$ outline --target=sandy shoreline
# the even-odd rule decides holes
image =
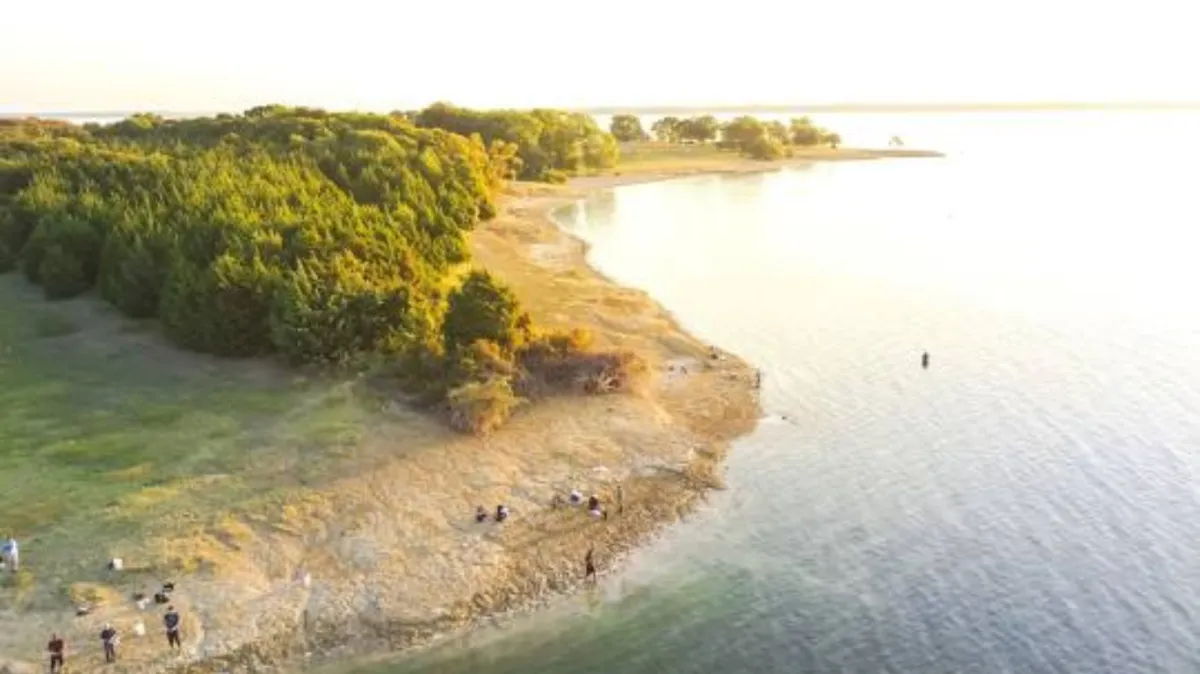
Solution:
[[[605,188],[704,173],[768,171],[823,160],[937,155],[907,151],[846,151],[836,156],[802,157],[767,164],[734,158],[719,167],[677,167],[575,179],[569,186],[513,185],[503,200],[500,215],[471,236],[476,262],[510,283],[540,325],[591,327],[599,344],[639,350],[655,365],[656,381],[646,396],[556,397],[527,407],[505,428],[489,439],[464,438],[400,404],[385,408],[355,458],[361,466],[328,483],[291,494],[270,517],[251,521],[232,546],[214,532],[205,571],[179,579],[175,603],[184,615],[184,651],[171,656],[159,641],[156,613],[119,605],[78,621],[66,632],[72,652],[67,664],[78,672],[101,668],[95,636],[101,620],[113,622],[128,635],[131,623],[144,618],[151,636],[125,639],[123,661],[105,671],[147,674],[297,670],[373,657],[422,644],[465,629],[486,617],[532,607],[581,585],[583,552],[594,545],[602,575],[613,570],[624,555],[688,512],[720,482],[721,463],[733,440],[753,429],[760,415],[753,368],[730,353],[710,358],[711,347],[685,332],[664,308],[642,291],[617,286],[587,264],[585,244],[552,221],[554,211]],[[0,674],[41,671],[37,654],[60,615],[28,616],[0,613]],[[551,508],[552,498],[574,488],[601,496],[613,514],[606,520],[594,520],[576,508]],[[507,503],[515,516],[503,525],[473,523],[474,505],[492,506]],[[311,588],[295,582],[301,572],[312,573]],[[617,488],[623,492],[624,512],[615,509]]]

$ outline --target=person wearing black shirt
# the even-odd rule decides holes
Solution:
[[[48,642],[47,649],[50,654],[50,674],[56,674],[61,671],[64,663],[65,642],[56,634],[52,634],[51,640]]]
[[[110,624],[106,624],[100,634],[101,639],[103,644],[106,662],[110,663],[115,662],[116,658],[117,632]]]
[[[164,624],[169,646],[175,649],[181,648],[180,635],[180,616],[171,605],[164,617]]]
[[[585,556],[585,580],[590,579],[595,583],[597,573],[594,558],[594,549],[590,547]]]

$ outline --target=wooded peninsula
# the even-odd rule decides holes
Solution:
[[[372,114],[273,105],[189,120],[138,114],[108,125],[0,119],[0,436],[0,536],[20,541],[21,565],[0,577],[0,672],[33,672],[51,632],[65,637],[77,672],[102,667],[96,636],[107,623],[125,637],[115,673],[254,671],[307,658],[342,658],[403,648],[580,584],[582,553],[594,545],[601,572],[720,483],[720,462],[732,439],[752,428],[759,414],[753,369],[688,334],[647,294],[614,285],[587,266],[584,245],[552,222],[551,212],[609,186],[699,172],[762,170],[815,159],[868,159],[929,153],[839,149],[840,137],[807,121],[663,117],[646,131],[637,117],[616,115],[607,131],[586,114],[552,110],[472,110],[439,103],[419,111]],[[149,618],[136,600],[168,582],[183,621],[179,655],[135,635]],[[574,490],[595,496],[604,518],[556,505]],[[510,516],[501,524],[488,515],[502,506]]]

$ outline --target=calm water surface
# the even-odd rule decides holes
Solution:
[[[584,596],[400,661],[356,670],[375,673],[696,672],[947,672],[1195,672],[1200,670],[1200,327],[1196,158],[1200,153],[1200,116],[1087,113],[995,116],[849,116],[820,118],[855,144],[901,134],[913,145],[945,149],[947,159],[830,164],[761,176],[707,177],[617,189],[573,208],[562,219],[594,244],[592,262],[621,282],[648,289],[704,338],[743,355],[765,370],[765,422],[737,446],[729,465],[729,489]],[[933,357],[928,372],[918,366],[924,349]]]

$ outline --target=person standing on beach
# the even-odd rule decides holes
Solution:
[[[924,352],[922,356],[922,361],[921,359],[923,369],[928,369],[930,360],[929,352]]]
[[[166,631],[169,647],[177,650],[181,648],[180,631],[180,617],[173,607],[169,606],[167,612],[164,616],[164,624]]]
[[[107,663],[112,663],[116,661],[116,648],[118,640],[117,631],[113,628],[111,624],[105,624],[100,634],[100,636],[104,649],[105,659]]]
[[[51,674],[56,674],[62,671],[64,662],[65,642],[56,634],[52,634],[50,641],[48,642],[47,649],[50,655],[49,662],[49,670]]]
[[[593,583],[596,581],[597,573],[594,561],[594,548],[589,548],[585,556],[585,580],[591,579]]]
[[[3,556],[7,563],[10,573],[16,573],[19,569],[19,547],[15,538],[10,536],[3,546]]]

